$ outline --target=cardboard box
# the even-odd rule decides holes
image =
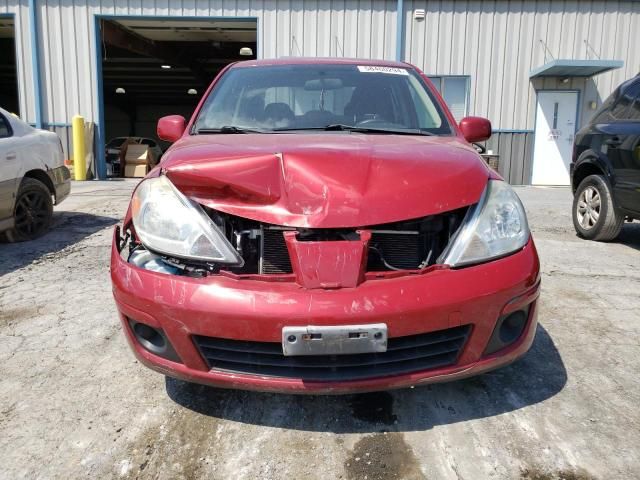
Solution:
[[[125,162],[127,165],[132,164],[148,164],[150,160],[150,154],[148,146],[139,144],[132,144],[127,146],[127,149],[125,155]]]
[[[129,177],[140,178],[145,176],[148,172],[148,167],[146,163],[144,164],[125,164],[124,175],[125,177]]]
[[[139,144],[130,144],[126,146],[126,150],[124,154],[124,176],[127,177],[139,178],[143,177],[148,173],[150,164],[150,151],[148,146]]]

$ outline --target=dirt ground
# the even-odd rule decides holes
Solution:
[[[626,224],[619,242],[605,244],[578,240],[570,221],[571,192],[564,188],[519,188],[541,256],[544,277],[538,330],[533,349],[520,361],[503,369],[468,380],[385,393],[336,397],[293,396],[217,390],[170,380],[143,367],[135,360],[122,335],[111,294],[108,263],[112,229],[125,212],[133,181],[74,183],[72,196],[56,210],[53,230],[38,241],[14,245],[0,244],[0,478],[319,479],[607,479],[640,478],[640,224]]]

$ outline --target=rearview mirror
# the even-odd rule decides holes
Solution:
[[[481,117],[464,117],[459,123],[459,127],[465,139],[471,143],[485,141],[491,137],[492,128],[491,123],[488,119]]]
[[[304,85],[304,90],[309,91],[335,90],[343,87],[343,83],[341,79],[337,78],[320,78],[306,81]]]
[[[186,121],[184,117],[179,115],[171,115],[160,118],[157,125],[157,136],[162,140],[173,143],[182,137],[186,127]]]

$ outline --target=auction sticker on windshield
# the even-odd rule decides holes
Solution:
[[[365,73],[382,73],[400,75],[409,75],[408,70],[401,68],[381,66],[358,66],[358,71]]]

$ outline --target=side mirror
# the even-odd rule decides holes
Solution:
[[[459,127],[465,139],[471,143],[485,141],[491,137],[492,129],[491,123],[488,119],[480,117],[464,117],[459,123]]]
[[[173,143],[182,137],[186,127],[186,121],[184,117],[179,115],[171,115],[160,118],[157,125],[157,136],[162,140]]]

